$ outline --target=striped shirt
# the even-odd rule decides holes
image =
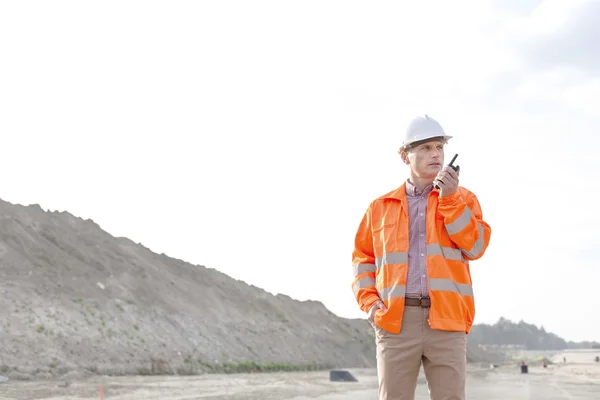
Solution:
[[[426,187],[424,191],[421,191],[407,179],[406,187],[406,191],[408,203],[409,227],[408,271],[406,297],[423,297],[428,296],[427,272],[426,267],[426,221],[428,196],[433,188],[433,184]]]

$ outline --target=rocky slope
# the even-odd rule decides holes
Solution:
[[[46,212],[36,205],[22,206],[0,201],[0,330],[0,374],[17,377],[59,375],[70,371],[120,374],[127,373],[195,373],[223,368],[223,363],[241,363],[250,361],[285,364],[288,368],[306,364],[317,367],[367,367],[376,365],[372,332],[366,321],[340,319],[318,302],[300,302],[283,295],[274,296],[258,288],[233,279],[215,270],[154,253],[148,249],[125,238],[114,238],[91,220],[83,220],[65,212]]]

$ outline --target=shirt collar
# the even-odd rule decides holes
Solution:
[[[408,196],[415,197],[420,197],[428,194],[432,191],[433,187],[433,183],[429,185],[422,191],[409,180],[411,179],[407,179],[406,184],[406,193]]]

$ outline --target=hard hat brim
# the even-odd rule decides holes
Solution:
[[[454,137],[450,135],[433,135],[429,137],[420,137],[409,140],[402,143],[400,148],[401,150],[406,148],[406,147],[416,143],[422,144],[436,139],[441,137],[446,145],[448,141]]]

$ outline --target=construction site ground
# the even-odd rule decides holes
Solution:
[[[100,398],[100,387],[105,400],[189,400],[197,399],[278,400],[372,400],[377,398],[377,380],[376,371],[372,369],[350,369],[359,382],[329,382],[329,371],[250,374],[183,376],[93,377],[78,381],[68,382],[62,380],[24,381],[11,381],[0,384],[0,400],[84,400]],[[555,400],[587,400],[600,399],[600,364],[593,361],[594,355],[600,355],[599,351],[566,353],[567,363],[558,362],[545,367],[532,363],[527,374],[522,374],[518,364],[508,364],[491,369],[480,366],[469,366],[467,395],[470,400],[530,400],[534,399]],[[429,399],[426,383],[422,374],[418,383],[416,400]],[[553,356],[553,360],[562,360],[563,354]]]

